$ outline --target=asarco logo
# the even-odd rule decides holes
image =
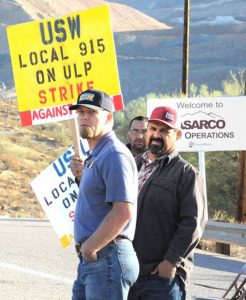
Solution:
[[[208,114],[201,111],[195,114],[202,114],[202,117],[204,118],[204,115],[208,115],[206,116],[211,119],[206,120],[205,119],[199,119],[201,120],[195,119],[191,120],[191,118],[187,120],[182,121],[181,124],[181,129],[189,130],[190,129],[221,129],[225,128],[226,124],[225,120],[222,118],[214,114],[210,113]],[[186,119],[188,115],[191,116],[191,114],[185,115]],[[192,114],[192,117],[194,117],[194,114]]]
[[[215,114],[211,112],[210,113],[206,113],[202,111],[199,111],[195,113],[189,113],[181,116],[181,129],[185,130],[183,135],[188,143],[189,148],[193,148],[200,147],[210,146],[214,143],[215,139],[234,139],[234,132],[230,131],[225,131],[226,123],[222,117]]]

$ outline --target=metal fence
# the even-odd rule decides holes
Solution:
[[[208,221],[203,234],[203,239],[207,240],[216,241],[214,242],[232,245],[236,245],[244,247],[246,246],[246,224],[234,224],[226,223],[215,221]]]

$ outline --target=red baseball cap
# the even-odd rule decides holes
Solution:
[[[176,128],[177,114],[176,110],[170,107],[164,106],[162,107],[156,107],[152,112],[150,116],[149,121],[158,121],[163,123],[167,125],[171,128]]]

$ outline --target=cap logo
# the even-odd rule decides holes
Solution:
[[[84,100],[93,101],[93,99],[95,95],[90,93],[84,93],[83,95],[82,93],[79,99],[79,101]]]
[[[168,112],[166,112],[165,117],[170,120],[173,121],[174,120],[174,116]]]

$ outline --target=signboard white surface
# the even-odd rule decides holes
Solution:
[[[185,152],[194,151],[236,151],[246,150],[245,128],[246,98],[244,95],[239,97],[230,97],[190,98],[153,99],[148,100],[147,105],[147,112],[148,118],[153,109],[158,106],[171,106],[177,110],[179,118],[179,124],[182,130],[182,137],[177,143],[177,150]]]
[[[71,147],[49,166],[31,182],[31,186],[44,211],[56,233],[63,247],[67,247],[73,240],[73,226],[74,214],[78,193],[78,187],[75,181],[75,179],[69,167],[68,168],[71,158],[74,153],[73,147]],[[88,145],[86,140],[80,140],[82,159],[85,159],[88,154]]]

